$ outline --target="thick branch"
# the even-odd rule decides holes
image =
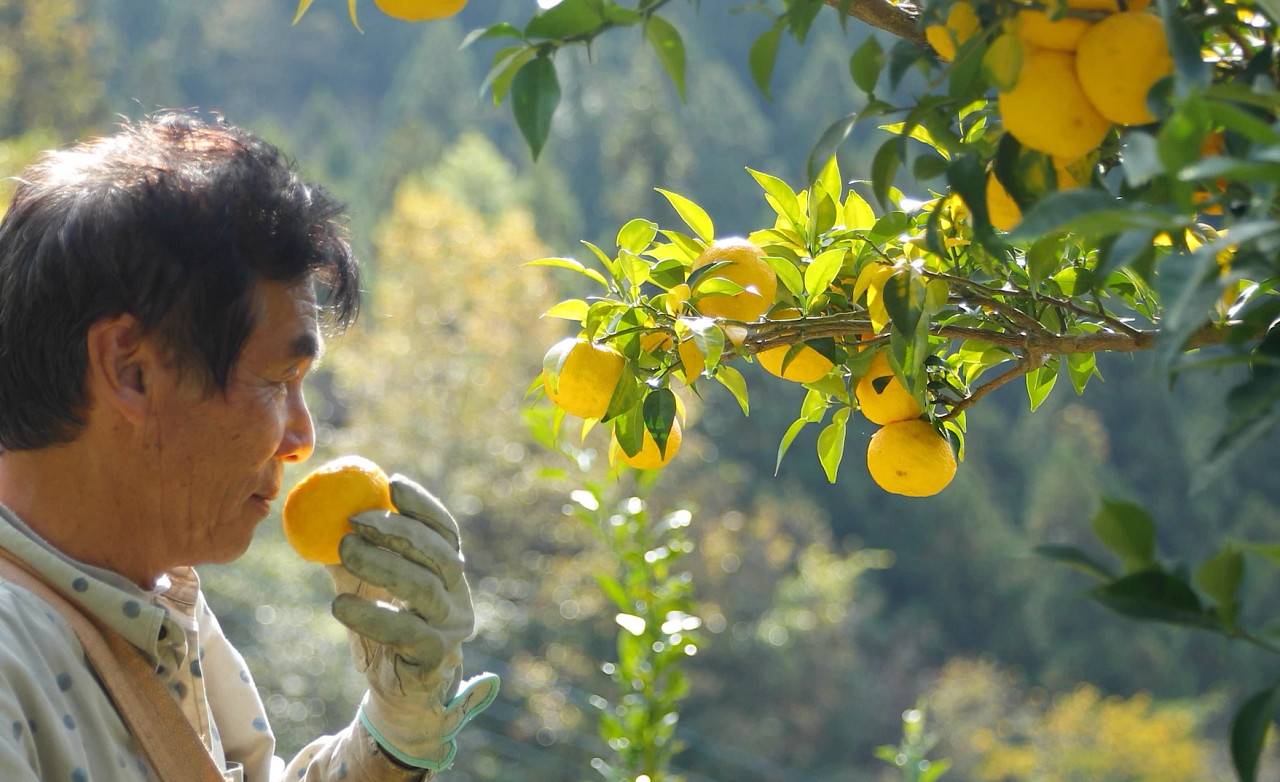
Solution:
[[[946,338],[979,340],[1012,350],[1045,355],[1062,355],[1075,353],[1136,352],[1150,349],[1155,346],[1159,332],[1152,330],[1126,332],[1106,331],[1090,334],[1061,335],[1048,332],[1018,333],[962,326],[935,325],[931,329],[932,334]],[[870,321],[857,312],[779,321],[751,325],[734,323],[745,336],[741,348],[744,353],[754,353],[765,349],[814,339],[871,335],[875,333]],[[1227,329],[1214,325],[1207,325],[1191,335],[1185,346],[1189,349],[1219,344],[1226,340]]]
[[[889,0],[853,0],[848,9],[849,15],[874,27],[888,32],[896,37],[909,41],[923,47],[928,47],[924,34],[917,26],[917,15],[909,9],[909,5],[897,5]],[[839,0],[826,0],[827,4],[839,9],[843,3]]]

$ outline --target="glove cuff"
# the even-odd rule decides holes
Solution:
[[[358,720],[383,750],[402,764],[435,772],[447,769],[452,763],[457,751],[456,736],[473,718],[490,706],[498,694],[501,679],[494,673],[484,673],[463,682],[460,686],[457,694],[440,713],[438,720],[422,719],[417,735],[396,741],[379,724],[377,703],[371,700],[371,693],[367,691],[357,712]]]

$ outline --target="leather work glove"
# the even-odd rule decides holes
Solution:
[[[354,661],[370,683],[357,715],[366,729],[385,751],[403,764],[436,772],[450,766],[457,750],[456,735],[464,725],[493,702],[500,684],[498,675],[486,672],[462,683],[462,645],[474,632],[474,612],[460,548],[458,524],[435,496],[408,478],[395,474],[391,479],[391,498],[398,512],[368,511],[350,519],[356,532],[343,537],[339,552],[343,565],[327,567],[338,593],[332,605],[332,615],[348,629]]]

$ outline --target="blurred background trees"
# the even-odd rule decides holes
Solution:
[[[355,331],[333,342],[308,395],[320,432],[318,459],[355,450],[422,481],[444,499],[462,523],[481,625],[467,665],[504,674],[502,699],[466,732],[453,780],[587,779],[598,747],[591,696],[609,687],[594,661],[610,658],[614,616],[589,576],[603,553],[565,506],[580,468],[536,447],[540,416],[522,412],[523,396],[559,326],[536,318],[550,303],[580,292],[521,261],[575,251],[579,235],[607,243],[624,215],[670,218],[654,184],[694,196],[729,231],[744,230],[763,210],[743,163],[799,179],[812,133],[858,102],[841,71],[867,28],[823,25],[803,50],[783,43],[769,103],[751,87],[744,52],[765,21],[703,3],[699,14],[676,4],[690,59],[688,104],[681,105],[653,58],[640,47],[613,47],[561,77],[565,92],[550,144],[534,166],[507,112],[495,110],[479,92],[491,50],[457,47],[468,29],[527,14],[527,0],[477,1],[454,20],[411,27],[364,13],[364,36],[350,28],[342,2],[317,2],[300,29],[290,29],[291,8],[247,0],[126,2],[122,0],[0,0],[0,176],[12,177],[42,148],[110,128],[116,117],[175,107],[214,112],[269,137],[350,204],[352,234],[368,267],[366,309]],[[927,501],[893,497],[875,489],[852,453],[837,486],[824,483],[806,431],[775,479],[776,445],[802,392],[783,381],[753,377],[753,414],[747,422],[723,388],[690,403],[699,424],[653,494],[655,504],[694,508],[692,568],[706,633],[679,732],[689,746],[674,762],[689,780],[832,780],[894,778],[873,749],[897,742],[903,711],[922,704],[957,779],[1223,779],[1226,704],[1267,683],[1262,659],[1219,638],[1124,622],[1078,597],[1086,583],[1033,557],[1031,547],[1044,541],[1094,547],[1087,523],[1103,494],[1130,496],[1162,520],[1160,548],[1176,559],[1207,538],[1264,539],[1280,516],[1274,485],[1274,436],[1254,446],[1221,481],[1189,496],[1189,477],[1206,453],[1233,373],[1199,375],[1169,389],[1144,357],[1102,357],[1103,383],[1079,400],[1060,393],[1033,415],[1016,391],[1000,392],[971,414],[967,465],[948,491]],[[349,721],[361,684],[350,670],[342,629],[328,617],[328,579],[290,554],[273,518],[241,563],[203,569],[211,602],[254,669],[284,754]],[[870,149],[856,134],[841,152],[845,172],[867,171]],[[1249,588],[1276,591],[1255,571]]]

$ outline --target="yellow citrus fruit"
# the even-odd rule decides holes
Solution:
[[[873,358],[867,373],[860,380],[855,389],[855,394],[865,417],[875,423],[882,425],[916,418],[921,415],[922,409],[919,403],[894,374],[885,354],[881,352]],[[877,379],[890,378],[881,391],[877,391]]]
[[[1020,223],[1022,216],[1020,208],[994,174],[989,172],[986,187],[986,200],[990,221],[995,228],[1002,231],[1011,231]]]
[[[944,24],[934,24],[926,27],[925,32],[926,40],[942,61],[947,62],[953,61],[956,53],[956,46],[951,33]]]
[[[1118,12],[1122,10],[1118,0],[1067,0],[1066,4],[1069,9],[1089,11],[1102,11],[1112,13]],[[1126,0],[1123,10],[1130,11],[1141,11],[1149,6],[1151,0]]]
[[[791,346],[781,346],[764,350],[756,355],[761,366],[769,373],[786,380],[803,384],[816,382],[827,375],[834,366],[833,362],[820,352],[806,345],[800,349],[786,366],[785,371],[782,367]]]
[[[649,353],[668,350],[673,342],[672,336],[663,332],[653,332],[644,334],[640,338],[640,344],[642,351]]]
[[[777,287],[776,273],[764,259],[764,252],[754,244],[743,238],[728,238],[716,241],[699,256],[693,266],[694,270],[715,262],[728,262],[728,264],[712,271],[700,280],[695,289],[710,279],[725,277],[745,289],[735,294],[709,294],[699,300],[696,305],[701,314],[706,316],[753,322],[766,312],[773,303]]]
[[[557,405],[569,413],[584,418],[601,418],[605,413],[623,369],[624,358],[609,347],[594,344],[585,338],[568,338],[552,348],[552,352],[564,349],[566,341],[574,343],[561,368],[557,386],[553,388],[549,377],[544,375],[543,384],[548,397]]]
[[[349,518],[367,510],[393,510],[388,477],[377,464],[363,457],[351,455],[332,460],[312,471],[292,488],[286,499],[282,514],[283,528],[287,541],[301,557],[309,561],[324,564],[337,564],[341,561],[338,554],[339,544],[344,535],[353,531]]]
[[[385,15],[405,21],[421,21],[444,18],[457,14],[466,4],[467,0],[375,0],[375,4]]]
[[[1070,166],[1076,161],[1066,160],[1058,157],[1054,157],[1053,162],[1057,183],[1057,188],[1059,191],[1072,189],[1078,187],[1080,183],[1070,169]]]
[[[887,492],[912,497],[925,497],[935,495],[944,489],[953,479],[957,469],[956,461],[948,440],[939,434],[930,423],[920,420],[908,420],[885,425],[870,438],[867,454],[867,467],[874,481]]]
[[[616,457],[633,468],[646,470],[659,469],[666,466],[675,456],[679,450],[682,443],[682,431],[678,416],[673,420],[666,445],[665,455],[660,451],[655,440],[646,428],[643,433],[642,448],[633,456],[628,456],[618,442],[615,435],[612,441],[612,447]]]
[[[1148,110],[1146,98],[1153,85],[1162,78],[1172,73],[1173,65],[1163,25],[1159,18],[1150,14],[1132,11],[1113,14],[1094,25],[1081,39],[1076,54],[1076,71],[1083,91],[1101,115],[1112,122],[1123,125],[1136,125],[1154,122],[1156,117]]]
[[[1076,75],[1076,59],[1071,53],[1030,48],[1025,53],[1019,78],[1013,89],[999,94],[998,104],[1005,128],[1024,146],[1055,156],[1075,160],[1098,146],[1110,128],[1110,124],[1089,101]]]
[[[972,5],[961,0],[950,7],[945,25],[931,25],[926,28],[926,39],[941,59],[948,62],[953,60],[959,46],[961,46],[978,31],[980,23]]]
[[[1024,10],[1017,13],[1017,34],[1022,40],[1030,44],[1044,48],[1062,51],[1074,51],[1083,35],[1090,27],[1092,23],[1088,20],[1074,17],[1067,17],[1057,20],[1052,20],[1047,12],[1036,10]]]
[[[806,345],[794,355],[788,364],[785,360],[791,346],[781,346],[762,351],[757,354],[758,363],[769,373],[786,380],[803,384],[815,382],[827,375],[834,366],[833,362],[820,352]],[[771,314],[771,319],[782,320],[798,318],[803,314],[795,308],[782,308]],[[783,363],[787,364],[784,372]]]

